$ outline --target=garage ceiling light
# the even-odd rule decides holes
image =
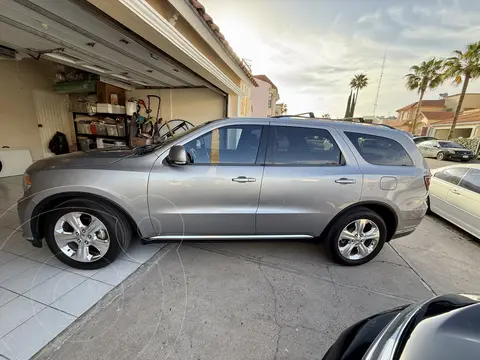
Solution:
[[[44,55],[46,56],[60,60],[70,63],[74,64],[79,62],[83,62],[85,60],[80,59],[70,55],[63,53],[49,53]]]
[[[113,71],[108,69],[107,68],[96,65],[83,65],[83,67],[88,68],[88,69],[102,73],[106,73],[111,72]]]
[[[109,75],[123,80],[131,81],[131,78],[127,76],[123,75],[115,74],[111,74]]]

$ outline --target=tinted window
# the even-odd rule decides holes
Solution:
[[[273,164],[280,164],[315,165],[337,165],[341,163],[341,153],[333,138],[327,130],[314,128],[286,127],[277,126],[272,127],[273,145]]]
[[[454,142],[450,142],[440,141],[438,143],[441,147],[446,148],[462,148],[464,147],[459,144]]]
[[[380,165],[407,166],[411,166],[414,164],[406,151],[399,143],[391,139],[383,137],[358,133],[344,132],[365,160],[370,163]]]
[[[464,188],[480,194],[480,170],[476,169],[471,169],[462,179],[459,185],[460,186]]]
[[[197,164],[255,164],[258,152],[262,130],[262,126],[256,125],[236,125],[215,129],[195,139],[188,142],[184,146],[189,156],[190,163]]]
[[[446,181],[455,185],[459,185],[458,184],[467,171],[469,169],[458,167],[453,167],[455,168],[451,168],[435,173],[434,177]]]

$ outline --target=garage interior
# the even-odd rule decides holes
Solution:
[[[154,124],[158,117],[163,123],[175,119],[183,119],[194,125],[208,120],[225,117],[227,112],[227,97],[225,93],[161,51],[143,40],[97,9],[78,1],[27,1],[19,0],[2,3],[0,19],[0,77],[6,85],[0,88],[0,160],[3,164],[0,177],[20,175],[31,162],[52,155],[48,144],[57,131],[66,135],[70,151],[125,145],[134,146],[144,144],[152,126],[148,127],[149,117]],[[141,135],[135,138],[132,125],[132,111],[136,111],[136,105],[127,100],[143,100],[146,106],[140,106],[139,116],[145,118],[146,126],[139,126]]]

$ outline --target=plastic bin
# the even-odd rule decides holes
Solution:
[[[107,124],[105,125],[107,129],[107,134],[110,136],[119,136],[118,133],[117,126],[115,125],[111,125]]]
[[[101,123],[97,123],[96,128],[97,126],[97,133],[98,135],[102,135],[104,136],[108,135],[107,128],[105,124]]]
[[[126,135],[125,130],[125,125],[121,123],[117,123],[117,128],[118,136],[124,136]]]

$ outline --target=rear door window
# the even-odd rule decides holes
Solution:
[[[471,169],[461,180],[459,184],[459,186],[466,189],[474,192],[478,194],[480,194],[480,170],[478,169]]]
[[[450,183],[454,185],[458,185],[461,180],[468,170],[467,168],[458,167],[454,167],[454,168],[445,169],[445,170],[436,172],[434,176],[434,177]]]
[[[395,140],[384,137],[360,133],[348,132],[344,132],[360,154],[367,162],[378,165],[397,166],[413,166],[413,162],[405,149]]]
[[[271,140],[269,148],[269,161],[275,165],[341,165],[342,161],[341,151],[330,133],[326,129],[295,127],[272,126],[271,135]]]

